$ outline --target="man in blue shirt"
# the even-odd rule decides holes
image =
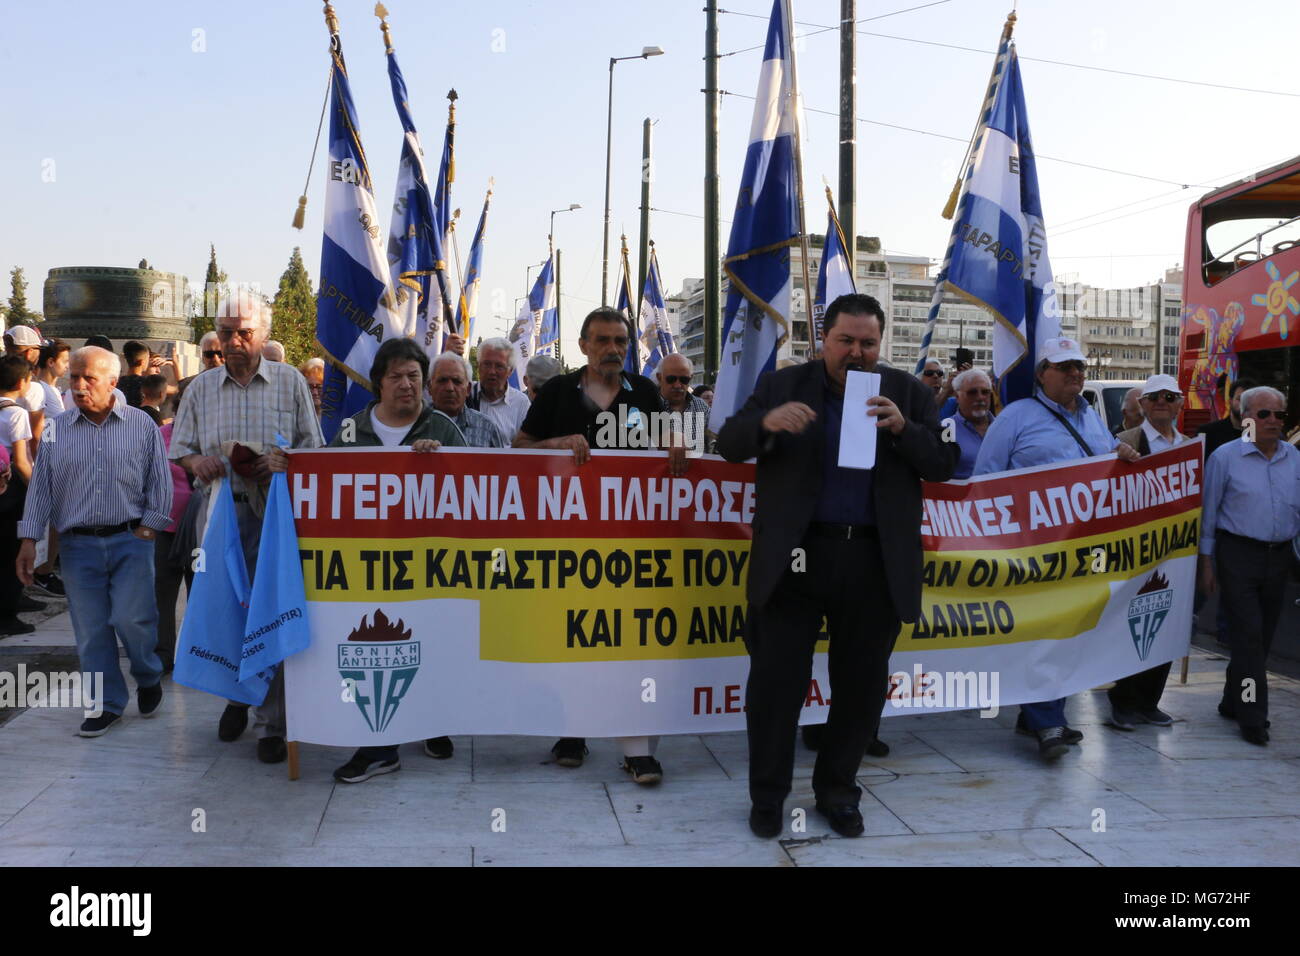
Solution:
[[[1033,396],[1010,403],[987,431],[976,460],[974,476],[1091,457],[1116,451],[1121,459],[1135,462],[1140,456],[1131,446],[1116,441],[1097,413],[1082,396],[1086,362],[1077,342],[1066,338],[1049,339],[1040,346],[1035,376],[1040,390]],[[1053,760],[1068,751],[1068,744],[1079,742],[1083,734],[1066,726],[1065,698],[1022,705],[1017,731],[1037,735],[1041,757]]]
[[[959,373],[954,379],[955,407],[950,416],[940,415],[946,428],[950,417],[960,454],[958,464],[953,477],[959,479],[969,478],[973,473],[980,448],[994,417],[990,410],[992,395],[991,379],[984,372],[976,369],[968,369]]]
[[[1219,714],[1238,721],[1244,740],[1260,746],[1268,744],[1268,694],[1266,660],[1281,611],[1285,587],[1292,565],[1291,539],[1300,533],[1300,451],[1281,439],[1285,415],[1285,396],[1270,387],[1255,387],[1241,396],[1243,438],[1220,446],[1207,462],[1203,500],[1203,518],[1200,548],[1200,580],[1206,594],[1220,586],[1227,615],[1231,652]]]

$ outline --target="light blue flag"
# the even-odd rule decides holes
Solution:
[[[677,351],[667,312],[657,260],[657,250],[651,245],[649,264],[640,309],[640,327],[638,349],[641,355],[642,375],[653,378],[661,361],[664,357]]]
[[[322,430],[328,443],[343,420],[361,410],[373,397],[369,389],[369,372],[379,346],[390,338],[412,334],[414,330],[405,327],[390,285],[389,267],[374,199],[372,182],[361,139],[338,35],[331,44],[332,70],[326,197],[319,291],[317,298],[317,339],[327,358],[322,404]]]
[[[537,331],[537,340],[534,354],[545,354],[548,349],[553,349],[554,356],[559,357],[559,331],[554,279],[554,255],[547,260],[535,283],[529,297],[529,305],[533,313]]]
[[[292,513],[292,503],[285,473],[276,473],[272,477],[263,523],[258,558],[259,571],[253,583],[244,633],[240,667],[241,680],[261,670],[266,670],[310,645],[310,635],[298,540]]]
[[[492,191],[489,187],[472,243],[457,310],[456,323],[456,331],[469,343],[474,342],[474,325],[476,319],[486,232],[486,224]]]
[[[629,334],[631,338],[625,359],[624,371],[629,374],[640,374],[640,351],[638,337],[634,334],[637,324],[632,292],[626,236],[622,236],[621,272],[615,309],[623,314],[628,324]]]
[[[787,0],[775,0],[772,9],[746,156],[723,270],[729,285],[722,326],[720,363],[709,429],[715,431],[746,402],[762,373],[775,367],[777,349],[788,339],[792,293],[790,247],[800,240],[800,217],[796,155],[799,131],[794,57],[790,42],[790,13]]]
[[[812,312],[814,325],[812,332],[814,345],[819,351],[822,338],[822,322],[827,306],[841,296],[856,293],[852,271],[846,251],[845,241],[828,188],[827,195],[829,204],[828,223]]]
[[[229,481],[223,479],[216,491],[216,500],[208,519],[201,549],[202,563],[194,576],[176,652],[173,681],[233,701],[259,706],[265,699],[273,672],[256,672],[241,681],[240,665],[250,594],[248,578]],[[300,568],[295,548],[293,565]]]
[[[917,371],[923,368],[945,290],[987,310],[993,317],[993,370],[1002,404],[1032,395],[1038,343],[1060,335],[1060,314],[1049,258],[1033,150],[1015,46],[1005,33],[972,162],[967,170],[943,267],[938,275],[929,320],[921,348]]]
[[[402,327],[412,334],[431,360],[442,352],[446,318],[451,312],[451,296],[447,281],[443,235],[436,226],[434,208],[419,135],[414,123],[407,97],[407,90],[394,52],[390,47],[387,57],[391,91],[404,134],[387,248],[391,282]]]

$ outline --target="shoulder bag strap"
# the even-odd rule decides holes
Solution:
[[[1034,399],[1054,416],[1069,432],[1084,453],[1086,457],[1092,457],[1096,455],[1079,433],[1066,418],[1057,411],[1043,401],[1038,395],[1033,395]],[[1079,401],[1087,401],[1080,397]]]

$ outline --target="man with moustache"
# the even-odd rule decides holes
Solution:
[[[972,475],[982,442],[994,417],[990,410],[992,395],[991,379],[983,372],[972,368],[959,373],[952,382],[957,403],[957,409],[952,421],[960,455],[953,477],[960,479],[968,478]]]
[[[943,441],[933,390],[908,373],[878,365],[885,316],[879,302],[869,295],[852,294],[839,297],[825,310],[821,359],[764,374],[746,404],[721,427],[717,449],[730,462],[757,458],[757,498],[747,588],[746,646],[751,659],[746,693],[751,831],[763,838],[781,834],[784,802],[791,788],[796,729],[809,684],[814,650],[824,616],[828,628],[832,703],[813,778],[816,806],[835,832],[852,838],[864,832],[855,777],[867,746],[875,736],[887,692],[888,662],[902,622],[916,620],[920,605],[922,482],[949,479],[957,458],[955,445]],[[850,469],[838,465],[841,423],[846,416],[870,416],[878,429],[877,458],[872,469]],[[851,366],[881,374],[880,395],[855,408],[844,406],[844,389]]]

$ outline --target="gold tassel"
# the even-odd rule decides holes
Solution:
[[[955,183],[947,202],[942,213],[942,217],[946,220],[951,220],[955,213],[956,206],[959,200],[962,181],[960,176]]]
[[[292,227],[299,230],[304,229],[305,217],[305,212],[307,201],[307,197],[303,195],[299,197],[297,208],[293,217]]]

